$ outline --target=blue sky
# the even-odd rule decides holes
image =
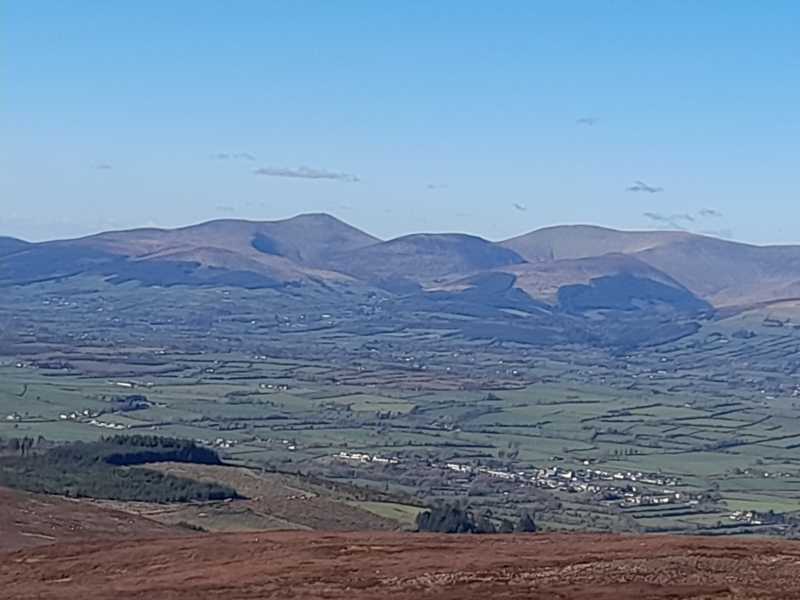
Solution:
[[[150,225],[171,226],[218,218],[271,219],[324,210],[385,238],[414,231],[464,231],[498,239],[556,223],[591,223],[623,228],[687,228],[759,243],[800,242],[797,182],[800,150],[800,3],[792,1],[515,2],[427,1],[146,1],[134,2],[27,0],[1,3],[0,22],[0,233],[35,239],[83,234],[103,229]]]

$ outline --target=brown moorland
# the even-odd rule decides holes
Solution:
[[[181,530],[125,512],[98,507],[82,501],[74,501],[55,496],[40,495],[0,488],[0,552],[32,547],[79,538],[90,538],[117,539],[129,537],[149,537],[165,535],[174,536],[180,535]]]
[[[608,536],[576,534],[499,536],[445,536],[393,533],[338,533],[282,532],[202,535],[180,538],[56,544],[0,556],[0,589],[5,597],[18,599],[227,599],[301,598],[306,599],[405,599],[433,598],[449,600],[496,598],[603,600],[648,599],[795,599],[800,597],[800,544],[787,541],[721,538]]]

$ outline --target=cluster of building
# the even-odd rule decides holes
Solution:
[[[791,524],[792,519],[787,517],[786,513],[776,513],[772,511],[764,512],[751,510],[747,511],[735,511],[729,515],[729,519],[739,524],[754,525],[784,525]]]
[[[698,500],[686,493],[669,489],[681,485],[678,478],[638,471],[626,471],[610,472],[591,468],[579,469],[570,469],[558,466],[547,467],[523,471],[512,471],[494,467],[469,465],[462,463],[448,462],[446,463],[428,463],[429,467],[450,471],[462,475],[464,485],[477,476],[484,476],[502,481],[534,486],[540,488],[571,493],[602,494],[605,500],[618,503],[622,507],[627,507],[670,504],[697,504]],[[352,463],[367,464],[399,464],[400,460],[395,457],[388,458],[361,452],[340,451],[334,458]]]
[[[618,501],[621,507],[641,506],[667,504],[696,504],[697,500],[692,498],[686,493],[669,489],[681,485],[679,479],[655,473],[624,471],[611,472],[588,468],[571,470],[556,466],[537,470],[532,479],[537,487],[556,489],[573,493],[578,492],[602,494],[607,501]],[[658,488],[658,491],[653,491],[652,487]]]
[[[735,511],[729,515],[729,519],[734,521],[739,522],[745,523],[751,525],[761,525],[762,521],[758,517],[757,513],[754,511]]]
[[[628,471],[611,473],[604,471],[592,469],[587,469],[583,470],[579,470],[578,473],[601,480],[606,480],[610,481],[617,480],[621,480],[635,482],[646,485],[665,486],[675,486],[680,485],[680,479],[673,477],[669,477],[655,473],[648,473],[639,471],[635,472]]]
[[[127,426],[122,424],[107,422],[100,421],[96,419],[91,419],[88,423],[93,426],[110,429],[117,430],[122,430],[127,429]]]
[[[541,468],[530,471],[523,471],[513,472],[501,469],[482,467],[475,467],[459,463],[445,463],[444,468],[456,472],[468,474],[480,474],[499,479],[533,484],[540,488],[558,489],[570,492],[588,492],[592,493],[610,489],[607,485],[600,486],[597,482],[633,482],[641,485],[664,486],[676,486],[680,484],[678,478],[666,477],[654,473],[632,472],[609,472],[592,469],[568,469],[557,466]],[[664,490],[665,494],[672,494],[671,490]]]
[[[67,413],[59,413],[59,419],[63,421],[74,421],[83,423],[102,428],[116,430],[123,430],[128,428],[127,426],[122,424],[99,420],[100,413],[97,412],[90,409],[84,409],[80,411],[74,411]]]
[[[499,469],[495,469],[480,466],[474,467],[458,463],[445,463],[443,468],[460,473],[467,474],[484,475],[495,478],[510,481],[522,480],[526,476],[524,472],[513,473]]]
[[[221,449],[229,449],[234,447],[238,444],[237,440],[228,439],[224,438],[217,438],[212,440],[197,438],[194,441],[198,444],[205,446]]]
[[[258,385],[260,389],[265,389],[273,391],[287,391],[291,388],[288,384],[280,383],[282,384],[262,383]]]
[[[223,438],[216,438],[210,445],[216,448],[225,449],[229,449],[233,447],[237,444],[236,440],[227,439]]]
[[[384,464],[399,464],[399,459],[392,457],[383,457],[376,455],[371,455],[367,453],[342,451],[333,456],[337,459],[349,462],[363,463]]]
[[[59,413],[59,419],[61,420],[80,421],[97,417],[100,414],[90,409],[84,409],[79,411],[74,411],[67,413]]]

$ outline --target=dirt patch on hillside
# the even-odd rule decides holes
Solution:
[[[74,501],[59,497],[33,494],[0,488],[0,548],[2,552],[80,538],[110,538],[172,536],[180,535],[180,530],[129,513],[98,507],[79,501]]]
[[[672,537],[637,537],[582,535],[477,536],[437,536],[395,533],[354,534],[342,533],[285,532],[205,535],[184,538],[45,546],[0,557],[0,590],[16,599],[202,599],[391,599],[416,600],[422,598],[457,600],[494,598],[603,600],[692,599],[795,599],[800,597],[800,544],[782,541]]]

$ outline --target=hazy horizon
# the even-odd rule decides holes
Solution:
[[[274,219],[251,219],[244,216],[235,216],[219,217],[192,222],[163,225],[151,224],[120,227],[112,227],[71,235],[36,238],[27,238],[0,231],[0,237],[9,237],[33,243],[84,238],[103,233],[119,231],[131,231],[151,229],[173,230],[187,228],[215,221],[272,222],[289,220],[298,217],[318,214],[330,216],[366,233],[373,235],[382,241],[386,241],[406,236],[418,234],[462,234],[481,237],[492,242],[501,242],[533,232],[545,229],[561,227],[594,227],[622,232],[685,233],[721,239],[746,244],[747,242],[710,233],[693,232],[677,229],[651,228],[644,227],[627,229],[582,222],[547,224],[518,232],[505,237],[491,237],[472,232],[452,229],[430,230],[412,230],[388,237],[377,235],[368,229],[348,220],[346,216],[338,215],[333,212],[301,212],[278,217]],[[764,243],[765,244],[750,244],[760,246],[784,245]]]

